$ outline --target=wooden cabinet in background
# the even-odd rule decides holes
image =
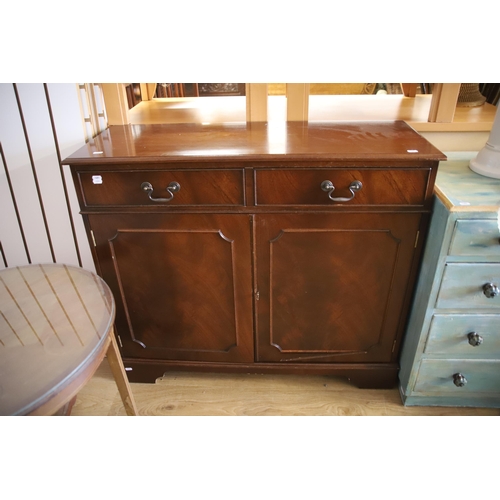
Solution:
[[[130,83],[125,86],[126,93],[127,97],[128,109],[132,109],[134,107],[142,101],[142,95],[141,90],[140,83]]]
[[[329,124],[288,123],[278,130],[265,124],[113,126],[63,162],[71,167],[98,272],[116,294],[116,328],[130,381],[152,382],[169,369],[330,374],[347,377],[361,387],[388,387],[396,384],[399,350],[429,218],[437,164],[446,157],[403,122]]]

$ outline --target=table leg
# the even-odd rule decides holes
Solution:
[[[110,333],[110,337],[111,341],[107,351],[107,358],[114,378],[116,383],[123,403],[126,411],[127,415],[138,415],[138,413],[135,402],[118,347],[113,328]]]
[[[74,396],[71,400],[62,407],[55,413],[54,412],[53,416],[69,416],[71,415],[71,411],[76,401],[77,397],[78,396]]]

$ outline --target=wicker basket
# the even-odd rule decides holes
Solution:
[[[480,106],[485,103],[486,99],[480,92],[478,83],[462,83],[460,89],[457,104],[457,106],[467,106],[471,107]]]

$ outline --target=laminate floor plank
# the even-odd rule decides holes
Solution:
[[[403,407],[397,389],[386,390],[358,389],[345,380],[322,376],[266,375],[244,374],[205,374],[178,372],[170,372],[153,384],[130,384],[140,415],[147,416],[431,416],[500,416],[500,409],[439,407]],[[126,415],[107,361],[105,359],[93,378],[80,392],[72,411],[72,416],[117,416]]]

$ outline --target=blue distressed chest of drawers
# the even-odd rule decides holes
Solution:
[[[448,155],[448,161],[440,164],[435,187],[435,204],[418,283],[400,360],[400,391],[404,405],[500,407],[500,232],[499,228],[500,180],[480,176],[469,169],[469,161],[475,154],[453,153]]]

